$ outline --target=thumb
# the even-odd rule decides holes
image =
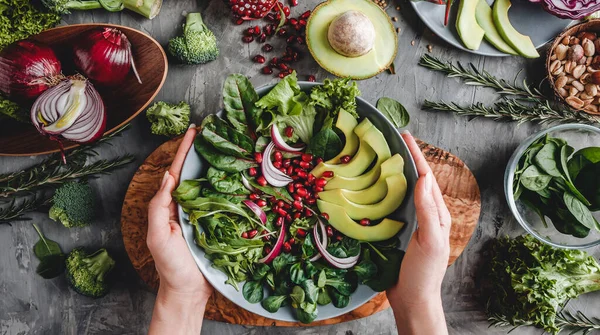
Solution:
[[[438,210],[432,191],[433,187],[433,177],[431,172],[428,172],[417,181],[415,192],[415,203],[418,225],[419,235],[428,235],[436,232],[440,228]]]
[[[151,210],[156,207],[163,208],[168,208],[172,201],[172,197],[171,194],[175,187],[175,182],[174,178],[170,174],[168,170],[164,175],[162,182],[161,187],[153,198],[150,203],[149,209]]]

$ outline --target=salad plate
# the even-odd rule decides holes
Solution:
[[[552,15],[545,11],[539,3],[535,3],[525,0],[516,0],[512,2],[512,6],[509,11],[509,20],[513,25],[521,34],[529,36],[536,48],[540,48],[553,39],[574,21],[567,19],[562,19]],[[457,48],[477,55],[501,57],[511,55],[500,51],[484,39],[481,44],[478,50],[471,50],[466,48],[461,41],[455,26],[458,8],[458,0],[453,0],[457,2],[452,6],[448,26],[444,26],[445,5],[441,5],[426,1],[410,1],[418,16],[426,25],[431,30],[442,39]],[[486,0],[490,5],[493,4],[493,0]]]
[[[399,241],[398,248],[404,251],[417,225],[413,197],[413,191],[418,175],[414,163],[404,142],[397,129],[372,105],[361,98],[357,98],[357,110],[360,120],[368,118],[375,127],[384,135],[392,154],[399,154],[405,161],[404,172],[407,183],[407,191],[402,205],[393,212],[388,218],[405,222],[404,226],[396,236]],[[273,313],[266,310],[258,303],[251,303],[247,301],[242,293],[243,283],[239,283],[239,290],[227,283],[228,277],[224,272],[212,266],[212,261],[206,257],[204,250],[195,243],[195,229],[189,222],[189,217],[182,207],[178,206],[181,227],[187,244],[198,266],[206,278],[216,290],[237,305],[249,311],[270,319],[297,323],[298,319],[290,305],[283,306]],[[350,301],[344,308],[338,308],[330,304],[324,306],[318,305],[318,315],[313,321],[329,319],[349,312],[359,307],[373,298],[379,293],[367,286],[362,284],[350,295]],[[182,181],[201,178],[205,176],[209,165],[197,152],[193,146],[188,153],[182,169],[180,180]],[[301,90],[310,93],[311,88],[322,84],[307,82],[298,82]],[[268,93],[275,85],[260,87],[256,91],[259,97]],[[224,112],[220,111],[216,116],[224,116]]]

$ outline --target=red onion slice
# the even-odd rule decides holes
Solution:
[[[342,258],[336,257],[330,254],[322,244],[318,236],[319,235],[315,235],[316,244],[317,248],[327,262],[333,266],[337,268],[343,269],[347,269],[353,267],[358,261],[361,252],[355,256],[348,257],[346,258]]]
[[[285,174],[274,167],[271,158],[271,154],[275,146],[274,142],[270,142],[265,149],[263,153],[263,161],[261,165],[261,168],[263,175],[269,184],[276,187],[284,187],[293,181],[290,177]]]
[[[241,174],[242,182],[242,183],[246,189],[247,189],[251,192],[256,192],[256,188],[252,186],[243,173]]]
[[[263,225],[265,225],[267,221],[267,217],[265,212],[254,202],[250,200],[244,200],[243,203],[259,218]]]
[[[317,217],[318,222],[313,227],[313,235],[315,242],[315,244],[319,242],[316,237],[319,233],[320,230],[321,238],[321,243],[322,247],[326,250],[328,244],[328,240],[325,226],[321,219]],[[321,258],[322,257],[321,253],[317,253],[316,255],[311,258],[310,257],[310,261],[315,261]]]
[[[273,143],[274,142],[278,149],[289,152],[299,152],[303,150],[304,150],[305,146],[304,145],[300,147],[293,147],[287,144],[283,138],[282,138],[280,133],[275,123],[272,126],[271,131],[271,135]]]
[[[285,224],[282,224],[281,227],[278,238],[271,252],[261,259],[257,261],[260,263],[269,263],[281,253],[282,247],[284,243],[285,237]]]

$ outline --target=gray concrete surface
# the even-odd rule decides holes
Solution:
[[[443,300],[450,334],[505,334],[507,329],[489,329],[481,306],[477,303],[474,276],[484,243],[491,238],[506,235],[518,235],[524,232],[510,214],[504,199],[502,181],[505,165],[517,144],[541,127],[528,124],[502,123],[481,119],[471,119],[450,114],[421,111],[420,106],[424,99],[456,101],[464,104],[476,101],[490,103],[497,97],[489,90],[461,85],[456,81],[416,66],[419,56],[427,51],[427,45],[433,46],[432,54],[446,59],[473,63],[478,67],[504,78],[513,79],[519,72],[533,80],[543,76],[543,60],[526,61],[520,58],[485,58],[458,51],[437,38],[420,23],[408,3],[402,1],[400,14],[390,7],[390,14],[399,18],[397,26],[401,27],[395,76],[385,73],[359,83],[364,98],[374,103],[381,96],[392,97],[402,102],[411,114],[410,131],[421,139],[450,151],[463,159],[474,172],[480,185],[482,197],[482,214],[480,223],[463,255],[448,269],[443,288]],[[127,185],[138,165],[165,139],[150,134],[148,121],[141,115],[133,121],[133,127],[111,147],[103,147],[100,151],[103,158],[125,153],[133,153],[137,162],[117,172],[91,182],[102,198],[102,210],[95,226],[68,230],[49,220],[44,212],[30,215],[49,237],[59,242],[65,250],[81,245],[107,248],[118,260],[117,272],[118,282],[108,296],[97,300],[88,299],[69,290],[64,279],[44,280],[35,274],[37,262],[31,250],[38,237],[28,221],[0,226],[0,334],[143,334],[147,331],[155,296],[146,290],[129,262],[123,247],[120,230],[120,211]],[[173,101],[186,100],[192,104],[195,122],[199,122],[203,116],[216,111],[221,107],[221,87],[226,75],[236,72],[248,75],[256,86],[276,82],[275,78],[259,74],[260,67],[250,60],[261,47],[256,43],[245,44],[240,40],[242,29],[251,25],[234,26],[222,1],[205,2],[165,0],[163,10],[152,22],[130,13],[83,12],[65,16],[64,23],[107,22],[130,26],[151,34],[163,45],[178,31],[185,11],[201,10],[205,21],[216,34],[220,44],[221,58],[204,66],[185,66],[171,65],[166,84],[156,99]],[[334,326],[298,328],[248,327],[205,321],[202,334],[397,334],[392,312],[387,310],[367,318]],[[600,316],[600,294],[592,293],[571,304],[592,315]],[[17,170],[34,163],[41,158],[4,158],[0,159],[0,173]],[[329,76],[308,56],[296,67],[301,78],[313,73],[320,80]],[[303,0],[293,11],[296,16],[317,4],[316,0]],[[537,329],[519,329],[512,334],[541,334]]]

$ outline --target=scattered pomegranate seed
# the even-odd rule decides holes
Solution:
[[[281,28],[277,33],[277,35],[281,37],[286,36],[287,32],[288,31],[284,28]]]
[[[291,0],[290,3],[290,5],[295,7],[296,6],[298,5],[298,0]]]
[[[326,171],[323,173],[323,177],[327,178],[331,178],[334,177],[334,172],[332,171]]]
[[[326,229],[326,233],[328,237],[332,237],[334,235],[333,228],[331,226],[327,226]]]
[[[300,201],[304,198],[296,194],[295,194],[292,196],[294,200]]]
[[[306,197],[307,193],[307,190],[303,188],[299,188],[297,189],[296,190],[296,194],[301,197],[303,198]]]
[[[270,21],[276,21],[276,15],[274,13],[270,13],[268,14],[267,14],[265,18]]]
[[[269,52],[273,50],[273,46],[269,44],[265,44],[261,49],[265,52]]]
[[[294,238],[293,237],[289,239],[288,242],[289,243],[292,245],[296,243],[294,242],[296,242]]]
[[[287,126],[284,130],[285,136],[289,138],[293,136],[294,130],[295,129],[291,126]]]
[[[253,177],[254,176],[258,175],[257,174],[257,172],[256,168],[253,167],[248,169],[248,174]]]
[[[285,219],[288,223],[292,223],[293,221],[293,219],[291,215],[289,214],[287,214],[285,218]]]
[[[276,221],[276,223],[275,221],[276,226],[280,227],[284,222],[285,219],[283,218],[285,217],[279,216]]]
[[[254,201],[259,199],[261,197],[258,194],[254,193],[253,193],[249,195],[249,199]]]
[[[300,167],[304,169],[309,169],[310,167],[310,163],[303,161],[302,160],[299,164]]]
[[[324,188],[323,187],[315,186],[313,190],[318,193],[319,192],[325,191],[324,190]]]
[[[298,25],[299,24],[304,27],[307,25],[307,21],[305,19],[301,19],[298,21]]]
[[[259,232],[255,229],[251,230],[248,233],[248,238],[254,238],[258,233]]]
[[[286,168],[290,167],[291,165],[291,160],[289,159],[284,159],[282,162],[282,166]]]
[[[260,55],[257,55],[253,57],[253,61],[257,63],[263,64],[266,61],[264,56]]]
[[[294,193],[295,188],[294,187],[293,183],[291,183],[287,185],[287,189],[289,193]]]
[[[290,11],[291,12],[289,7],[288,6],[284,6],[286,7],[283,7],[283,11],[286,17],[288,17],[290,15]]]
[[[308,77],[308,81],[311,82],[315,82],[316,80],[315,76],[313,75],[309,75]]]
[[[305,154],[307,153],[301,155],[301,157],[302,161],[307,162],[312,162],[312,161],[314,157],[312,154]]]
[[[293,166],[289,166],[287,169],[286,173],[291,176],[293,173],[293,168],[294,170]]]
[[[282,59],[283,62],[290,63],[293,61],[293,57],[291,56],[283,56]]]
[[[292,18],[289,20],[289,24],[294,26],[298,24],[298,20],[294,18]]]
[[[349,155],[345,155],[340,158],[340,162],[343,164],[347,164],[351,159],[351,156]]]
[[[245,37],[246,36],[250,36],[254,35],[254,28],[250,27],[251,28],[247,28],[244,32]]]
[[[292,248],[290,244],[287,242],[286,241],[283,245],[283,251],[287,253],[290,253]]]
[[[259,36],[261,33],[261,29],[258,25],[253,28],[253,32],[255,36]]]
[[[369,226],[371,222],[370,219],[366,218],[362,218],[364,219],[361,219],[359,223],[361,224],[359,225],[365,226]]]
[[[296,42],[297,41],[296,36],[297,35],[290,35],[286,40],[286,42],[289,46],[290,45]]]
[[[238,18],[235,22],[236,25],[241,25],[244,21],[244,20],[240,18],[239,20]]]
[[[308,209],[306,209],[304,215],[307,217],[312,217],[314,215],[312,211]]]
[[[267,182],[264,176],[259,176],[256,180],[257,183],[261,186],[266,186],[267,184]]]
[[[311,173],[309,173],[307,177],[307,182],[311,184],[312,183],[315,181],[316,177]]]
[[[305,230],[301,228],[298,228],[297,231],[297,235],[301,237],[305,237],[306,235],[307,234]]]
[[[276,67],[279,61],[280,60],[276,57],[274,57],[270,60],[269,64],[270,66],[275,67]]]
[[[274,158],[276,162],[281,162],[283,157],[282,153],[278,151],[277,150],[274,154]]]
[[[299,17],[304,20],[309,19],[307,18],[311,15],[311,11],[309,10],[305,12]]]
[[[338,235],[335,237],[337,241],[342,241],[343,240],[343,236],[342,235]]]
[[[265,246],[263,250],[265,255],[268,255],[272,250],[273,249],[269,246]],[[268,235],[264,237],[263,240],[267,237],[268,237]],[[267,240],[268,242],[268,239]]]
[[[328,213],[321,213],[321,216],[327,220],[329,220],[329,216]]]
[[[319,157],[316,159],[316,164],[319,164],[323,162],[324,161],[323,158]]]
[[[262,153],[258,152],[254,153],[254,160],[259,164],[261,164],[263,160]]]
[[[296,189],[304,187],[305,186],[301,183],[294,183],[294,186]]]
[[[315,185],[318,187],[325,187],[326,183],[327,185],[327,180],[324,178],[317,178],[315,182]]]
[[[305,41],[304,37],[300,36],[296,36],[296,43],[300,45],[302,45],[306,42]]]
[[[286,210],[282,208],[278,208],[277,211],[278,214],[284,217],[288,214],[287,213]]]
[[[294,219],[295,220],[300,218],[302,214],[301,212],[298,212],[294,213],[293,217]]]
[[[293,203],[293,207],[297,210],[301,210],[303,207],[303,206],[302,202],[298,201],[294,201]]]
[[[248,237],[248,232],[243,232],[241,235],[242,238],[247,239]]]
[[[274,160],[273,165],[276,169],[281,169],[282,167],[282,162],[280,161],[275,161]]]
[[[288,74],[287,72],[283,71],[279,73],[278,76],[278,77],[282,79],[286,77]]]
[[[242,39],[243,42],[246,43],[252,43],[250,42],[254,41],[254,37],[252,36],[243,36]]]
[[[297,174],[298,177],[304,179],[308,178],[307,177],[307,172],[305,171],[298,171]]]
[[[279,207],[284,207],[285,203],[283,200],[278,200],[277,205]]]
[[[260,207],[264,207],[268,204],[267,203],[264,199],[260,199],[256,201],[256,204]]]
[[[272,68],[268,66],[262,68],[262,73],[265,74],[272,74],[273,72]]]
[[[309,199],[307,199],[306,202],[308,205],[314,205],[316,203],[316,199],[312,198]]]
[[[257,37],[257,42],[260,43],[264,43],[266,41],[267,37],[267,35],[263,33],[264,34],[259,35],[258,39]]]

